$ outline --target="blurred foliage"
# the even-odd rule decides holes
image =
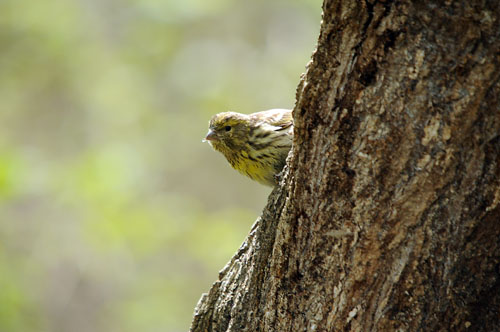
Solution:
[[[29,1],[1,0],[0,10],[0,331],[12,332],[47,331],[97,332],[130,331],[187,331],[196,301],[217,278],[217,274],[240,245],[265,203],[270,190],[241,176],[231,169],[223,157],[202,142],[210,115],[227,110],[249,113],[270,108],[293,107],[296,86],[314,48],[319,29],[321,0],[268,1],[204,0],[56,0]]]

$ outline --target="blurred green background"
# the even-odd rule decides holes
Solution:
[[[314,48],[319,30],[321,0],[242,1],[228,0],[68,0],[33,1],[0,0],[0,332],[70,332],[187,331],[200,294],[207,291],[221,269],[240,245],[265,204],[271,190],[241,176],[230,167],[221,155],[202,142],[210,115],[229,110],[247,113],[273,108],[292,108],[295,98],[295,88]]]

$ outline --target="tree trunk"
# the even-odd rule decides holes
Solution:
[[[294,144],[281,186],[271,194],[268,204],[241,248],[224,269],[208,294],[201,297],[190,331],[500,331],[500,1],[376,1],[324,0],[322,25],[317,48],[299,85],[294,113]]]

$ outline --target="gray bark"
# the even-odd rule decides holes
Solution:
[[[196,307],[191,331],[500,331],[500,5],[498,1],[373,1],[324,0],[322,25],[317,48],[299,85],[294,113],[294,143],[281,186],[273,191],[262,214],[238,252],[221,272],[219,278]]]

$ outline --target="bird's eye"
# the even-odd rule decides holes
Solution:
[[[231,126],[225,126],[225,131],[227,132],[231,130]]]

